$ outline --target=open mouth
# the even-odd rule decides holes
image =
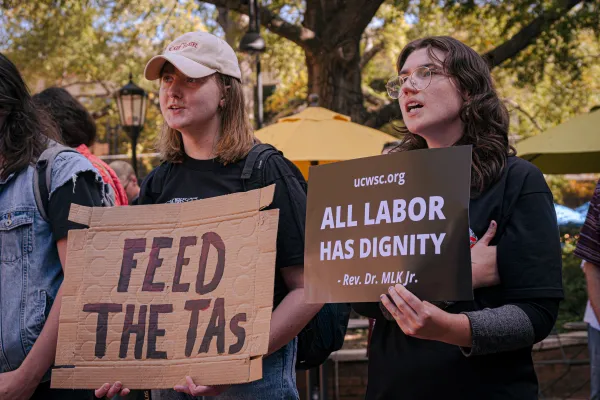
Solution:
[[[407,112],[410,114],[416,112],[416,110],[417,110],[423,107],[424,106],[420,103],[416,101],[411,101],[407,103],[405,107]]]
[[[172,105],[167,108],[170,110],[176,111],[179,110],[184,109],[184,107],[176,106],[177,105]]]

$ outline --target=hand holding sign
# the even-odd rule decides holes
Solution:
[[[194,396],[215,396],[219,395],[229,389],[230,385],[221,385],[209,386],[195,385],[191,377],[187,376],[186,379],[187,385],[178,385],[174,387],[174,391],[181,392]]]
[[[403,332],[408,336],[429,340],[434,340],[466,347],[471,347],[471,334],[469,321],[467,316],[463,314],[451,314],[444,311],[426,301],[421,301],[400,283],[387,289],[392,301],[385,294],[380,296],[384,306],[391,314]]]
[[[117,395],[124,396],[128,395],[131,391],[127,388],[123,388],[121,382],[117,380],[113,385],[106,383],[101,387],[95,390],[95,397],[100,398],[106,397],[111,398]]]

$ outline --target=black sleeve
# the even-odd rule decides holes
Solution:
[[[515,305],[522,309],[529,318],[533,327],[534,335],[534,343],[538,343],[547,337],[554,327],[558,314],[560,299],[556,298],[545,298],[541,299],[533,299],[525,303],[515,303]]]
[[[530,171],[523,184],[523,188],[513,207],[505,230],[498,243],[497,254],[498,269],[504,297],[507,302],[517,302],[524,299],[539,298],[563,298],[562,282],[562,260],[559,233],[552,195],[547,186],[542,174],[537,170]]]
[[[304,265],[304,233],[307,198],[303,188],[303,178],[294,173],[293,166],[289,166],[281,156],[275,155],[268,159],[265,171],[265,181],[267,185],[276,184],[274,199],[268,209],[279,209],[279,219],[277,241],[276,267],[281,268],[300,265]]]
[[[67,236],[69,230],[87,228],[87,226],[75,223],[68,220],[71,204],[76,204],[91,207],[97,207],[102,206],[100,187],[96,180],[94,171],[86,171],[79,174],[76,181],[70,180],[53,192],[50,198],[48,208],[48,216],[52,228],[53,238],[57,241]]]

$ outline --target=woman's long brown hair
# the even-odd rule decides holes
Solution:
[[[0,179],[5,179],[11,174],[17,172],[34,163],[47,146],[47,139],[49,138],[59,141],[59,130],[47,113],[35,106],[30,95],[28,88],[17,68],[7,57],[0,53],[0,111],[6,118],[0,129]]]
[[[484,59],[472,49],[456,39],[445,36],[421,38],[408,44],[402,51],[397,62],[397,70],[400,71],[410,54],[417,50],[426,48],[430,58],[440,63],[444,71],[456,84],[465,100],[460,112],[460,117],[464,125],[463,136],[453,145],[472,145],[471,190],[471,198],[478,197],[499,179],[506,165],[508,156],[515,155],[516,151],[509,143],[508,137],[509,127],[509,114],[496,92],[489,68]],[[406,135],[394,151],[424,149],[428,147],[425,139],[401,126],[398,131]],[[445,59],[441,60],[434,54],[434,49],[441,51],[445,54]]]

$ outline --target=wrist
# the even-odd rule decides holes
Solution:
[[[481,277],[474,273],[472,275],[472,285],[473,289],[477,289],[483,286],[481,282]]]
[[[471,347],[472,343],[472,338],[470,322],[468,318],[465,314],[454,314],[446,313],[447,315],[445,319],[445,331],[446,333],[441,340],[446,343],[463,347]]]

